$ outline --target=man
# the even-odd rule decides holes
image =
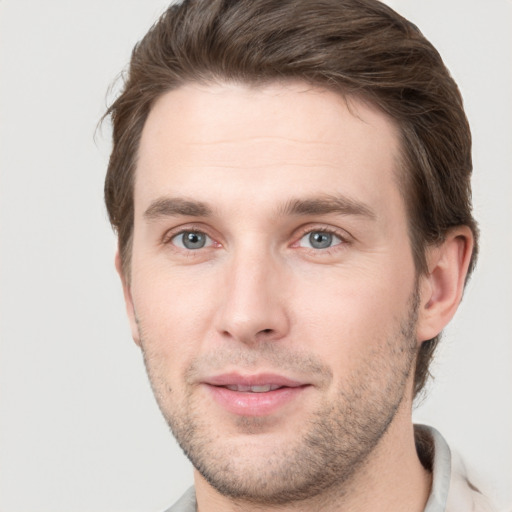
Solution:
[[[411,424],[412,403],[428,378],[428,367],[440,333],[456,311],[476,258],[477,232],[470,201],[471,139],[458,90],[437,52],[414,26],[387,7],[373,0],[274,1],[195,0],[172,5],[134,50],[124,90],[110,109],[114,142],[105,188],[108,212],[120,239],[116,265],[121,276],[133,337],[141,349],[156,399],[177,440],[195,467],[195,486],[170,511],[271,510],[339,510],[426,511],[485,510],[482,495],[465,477],[451,472],[449,449],[437,430]]]

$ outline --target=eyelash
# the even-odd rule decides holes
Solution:
[[[323,226],[314,227],[306,226],[300,230],[299,235],[293,237],[294,241],[289,247],[305,250],[311,254],[320,255],[328,255],[335,251],[340,250],[345,246],[350,244],[351,242],[346,232],[341,230]],[[195,233],[204,234],[214,242],[212,245],[205,247],[205,249],[213,247],[214,248],[222,247],[222,244],[216,241],[214,236],[210,235],[204,226],[191,225],[189,226],[181,227],[174,230],[167,231],[162,238],[162,245],[172,245],[177,250],[184,251],[188,254],[192,255],[200,251],[200,249],[193,250],[180,248],[172,243],[173,239],[186,233]],[[318,249],[298,246],[299,242],[307,235],[315,232],[328,234],[338,237],[341,242],[329,247],[322,249]]]
[[[172,229],[166,232],[163,236],[161,241],[162,245],[167,245],[172,244],[172,240],[181,235],[188,233],[194,233],[203,234],[210,238],[213,242],[219,246],[222,244],[216,242],[214,237],[210,235],[207,229],[203,226],[191,225],[181,226],[178,228]],[[178,246],[177,249],[181,249]],[[190,250],[189,252],[194,252]]]
[[[306,226],[301,231],[299,236],[295,238],[295,242],[293,242],[292,247],[297,246],[297,247],[307,251],[311,254],[318,256],[330,255],[334,252],[341,250],[351,243],[348,234],[344,231],[337,229],[324,226],[315,226],[317,227]],[[318,249],[298,246],[297,244],[307,235],[315,232],[329,234],[335,236],[340,239],[340,243],[323,249]]]

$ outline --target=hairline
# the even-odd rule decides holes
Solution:
[[[350,99],[355,99],[379,111],[397,130],[397,153],[394,157],[395,165],[393,172],[396,185],[403,201],[407,224],[409,241],[416,271],[418,277],[425,272],[425,259],[427,244],[423,243],[420,249],[416,246],[418,242],[413,225],[413,218],[411,214],[410,199],[412,184],[410,179],[411,167],[410,157],[407,153],[405,137],[407,129],[404,122],[393,117],[387,112],[374,100],[362,91],[352,91],[340,84],[329,84],[306,76],[300,77],[292,76],[288,77],[242,78],[233,79],[212,73],[210,77],[204,76],[191,79],[186,79],[160,92],[148,102],[148,108],[141,127],[137,135],[136,146],[133,157],[133,171],[131,177],[131,213],[132,217],[129,235],[121,248],[119,235],[118,238],[118,249],[121,256],[121,266],[126,283],[131,284],[131,267],[133,247],[135,217],[134,199],[140,147],[143,131],[152,110],[160,99],[167,94],[180,89],[189,85],[199,85],[204,87],[229,84],[242,85],[251,89],[260,89],[272,85],[280,85],[303,84],[311,88],[333,92],[344,100],[348,110],[354,116],[360,119],[350,105]]]

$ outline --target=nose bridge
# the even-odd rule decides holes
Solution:
[[[280,260],[269,247],[262,244],[248,242],[235,250],[231,256],[226,274],[226,279],[222,305],[219,312],[218,322],[218,330],[224,335],[245,343],[252,343],[260,339],[279,339],[286,334],[288,327],[288,317],[285,304],[283,300],[283,269]]]

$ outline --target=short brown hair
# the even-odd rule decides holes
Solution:
[[[411,244],[418,274],[426,272],[426,247],[442,242],[450,227],[469,225],[475,237],[475,247],[470,266],[470,273],[475,263],[478,231],[471,212],[471,136],[459,91],[437,51],[414,25],[377,0],[187,0],[172,5],[134,48],[123,91],[107,111],[113,122],[113,147],[105,183],[105,198],[110,220],[118,234],[123,270],[128,280],[134,217],[133,188],[139,142],[145,121],[154,102],[165,93],[189,82],[232,81],[256,85],[279,81],[299,80],[363,98],[376,105],[396,121],[401,131],[402,149],[399,182],[408,212]],[[439,337],[423,342],[418,354],[414,386],[415,395],[422,389],[429,375],[429,365]]]

